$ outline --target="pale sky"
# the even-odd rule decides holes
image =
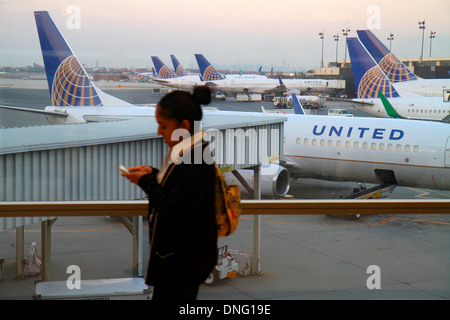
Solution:
[[[157,55],[171,68],[170,54],[174,54],[185,67],[196,67],[194,53],[202,53],[214,66],[240,64],[262,65],[266,71],[275,66],[289,65],[291,70],[310,69],[320,66],[322,43],[318,33],[324,31],[324,58],[325,64],[336,59],[336,43],[333,36],[339,34],[338,59],[343,60],[345,43],[342,28],[351,28],[349,36],[356,36],[356,30],[369,29],[389,47],[387,37],[393,32],[392,51],[400,58],[416,58],[420,56],[423,32],[419,28],[418,21],[426,20],[424,47],[424,57],[428,57],[430,48],[430,31],[437,32],[432,44],[432,56],[450,57],[450,20],[448,16],[448,0],[380,0],[337,1],[333,0],[302,1],[298,0],[62,0],[0,0],[0,66],[26,66],[36,62],[43,63],[33,12],[42,10],[49,11],[59,28],[82,63],[91,66],[124,67],[132,68],[153,67],[150,56]]]

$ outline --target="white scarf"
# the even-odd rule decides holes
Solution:
[[[157,182],[160,183],[164,177],[168,168],[172,163],[179,164],[182,159],[180,156],[180,152],[188,148],[191,148],[203,139],[204,133],[203,131],[198,131],[200,132],[195,133],[192,137],[186,138],[181,141],[174,146],[168,149],[161,169],[157,175]]]

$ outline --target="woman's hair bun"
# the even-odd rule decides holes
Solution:
[[[211,91],[209,87],[204,85],[205,86],[201,86],[195,87],[195,88],[192,95],[195,102],[196,101],[198,104],[203,105],[208,105],[211,101]]]

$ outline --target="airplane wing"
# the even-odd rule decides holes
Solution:
[[[40,114],[47,115],[62,117],[66,117],[69,115],[68,114],[64,112],[54,111],[48,111],[30,108],[18,107],[10,106],[6,106],[0,105],[1,110],[2,109],[6,109],[18,111],[28,112],[32,113],[36,113]]]
[[[355,104],[370,105],[374,105],[374,103],[373,102],[361,101],[356,100],[352,99],[347,99],[332,97],[323,97],[327,100],[337,101],[348,102]]]

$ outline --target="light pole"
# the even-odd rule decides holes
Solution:
[[[436,32],[431,31],[430,34],[430,56],[431,58],[432,46],[432,39],[436,37],[435,36]]]
[[[390,41],[390,45],[389,49],[391,52],[391,48],[392,40],[394,40],[394,34],[390,33],[389,37],[386,39]]]
[[[418,25],[419,23],[419,29],[422,29],[422,43],[421,52],[420,63],[422,63],[423,59],[423,52],[424,36],[425,25],[425,21],[424,19],[421,23],[419,20]]]
[[[337,33],[335,36],[334,34],[334,39],[336,42],[336,67],[338,64],[338,46],[339,36]]]
[[[320,38],[322,41],[322,49],[321,64],[322,69],[324,65],[323,62],[324,46],[324,32],[320,32],[322,33],[319,33]]]
[[[352,31],[351,30],[347,28],[346,29],[342,29],[343,34],[345,37],[345,51],[344,64],[344,68],[346,65],[346,60],[347,44],[347,40],[348,32]]]

